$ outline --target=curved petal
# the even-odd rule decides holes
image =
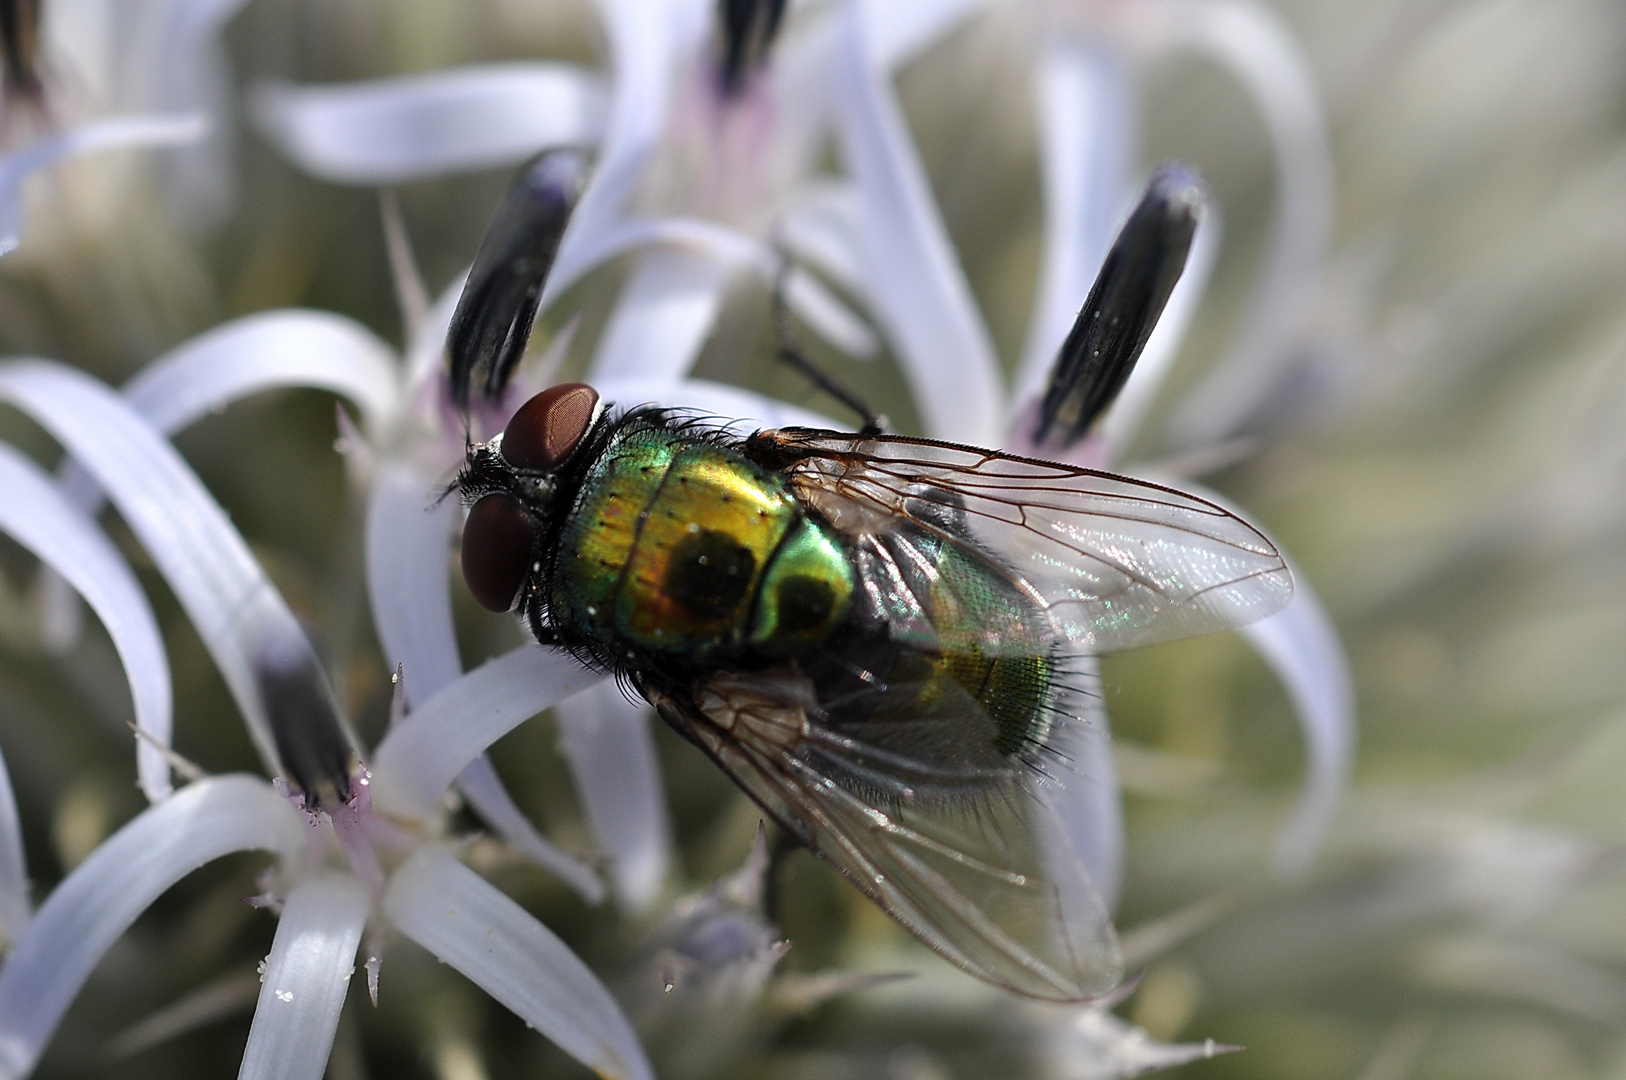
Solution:
[[[17,152],[0,159],[0,256],[14,250],[20,242],[24,224],[23,183],[31,174],[64,158],[110,149],[184,144],[201,138],[208,128],[202,115],[176,115],[124,116],[93,122],[35,142]]]
[[[473,760],[457,777],[458,789],[478,815],[500,835],[505,843],[566,883],[591,905],[602,903],[605,893],[604,886],[591,867],[543,838],[513,801],[487,756],[481,755]]]
[[[1276,154],[1278,194],[1269,247],[1246,321],[1229,354],[1207,374],[1171,418],[1168,437],[1179,446],[1203,446],[1235,433],[1268,394],[1292,353],[1286,348],[1311,298],[1331,234],[1334,194],[1334,168],[1327,127],[1309,64],[1278,15],[1251,0],[1192,0],[1175,8],[1169,31],[1174,42],[1208,53],[1233,71],[1253,97],[1263,117]]]
[[[448,581],[449,540],[457,524],[459,507],[455,499],[435,500],[429,486],[412,470],[388,466],[379,472],[369,499],[366,526],[366,572],[374,625],[388,668],[403,668],[403,692],[408,705],[425,701],[463,674],[456,643]]]
[[[669,869],[671,856],[671,828],[650,722],[653,712],[645,705],[628,700],[614,681],[606,680],[557,704],[555,711],[563,750],[600,851],[609,858],[611,879],[619,905],[635,914],[646,913],[658,899]]]
[[[858,187],[867,296],[903,366],[929,435],[977,445],[991,445],[998,439],[1005,412],[998,360],[934,202],[926,176],[908,137],[905,122],[885,75],[868,52],[861,10],[856,5],[841,16],[846,21],[836,53],[839,120],[844,157]]]
[[[380,185],[514,164],[550,147],[593,143],[603,127],[606,102],[601,80],[585,68],[565,63],[533,61],[478,65],[350,84],[315,86],[264,83],[254,89],[250,105],[256,125],[305,171],[327,180],[352,184]]]
[[[371,788],[375,807],[383,811],[420,819],[434,812],[447,788],[466,766],[505,733],[566,697],[605,677],[588,669],[564,653],[526,644],[469,672],[428,699],[388,733],[373,755]]]
[[[653,1080],[654,1074],[626,1017],[597,977],[548,929],[471,870],[443,852],[422,849],[397,871],[383,899],[384,912],[400,931],[463,974],[582,1063],[604,1076],[621,1080]]]
[[[348,762],[355,743],[340,717],[330,685],[296,619],[227,517],[171,445],[112,390],[81,372],[43,360],[21,360],[0,364],[0,398],[22,409],[55,436],[96,478],[148,552],[192,620],[233,695],[265,760],[318,798],[348,789]]]
[[[730,385],[695,379],[611,378],[594,382],[604,401],[624,407],[651,404],[694,410],[738,425],[742,432],[757,427],[801,426],[840,430],[842,425],[821,414]]]
[[[1065,743],[1058,742],[1056,750],[1061,759],[1057,766],[1071,773],[1066,784],[1040,788],[1044,801],[1054,810],[1073,849],[1108,911],[1114,910],[1121,894],[1124,864],[1125,837],[1120,787],[1112,754],[1110,729],[1101,689],[1098,660],[1091,656],[1069,658],[1068,687],[1070,699],[1062,709],[1079,717]]]
[[[263,780],[243,774],[199,780],[142,813],[102,844],[61,883],[41,907],[0,970],[0,1075],[17,1078],[29,1074],[65,1010],[104,953],[158,896],[197,867],[231,852],[266,849],[290,859],[302,852],[307,828],[301,816]]]
[[[171,435],[208,414],[256,393],[283,388],[311,388],[329,391],[356,404],[366,424],[375,428],[393,415],[398,397],[398,368],[393,349],[364,326],[343,316],[314,310],[288,310],[259,313],[234,320],[196,337],[154,360],[123,386],[122,392],[129,404],[163,434]],[[70,461],[63,466],[63,483],[76,503],[93,514],[99,505],[99,491],[83,467]]]
[[[1271,666],[1290,697],[1304,734],[1308,761],[1305,790],[1277,842],[1275,865],[1279,872],[1293,876],[1307,871],[1322,842],[1348,784],[1354,756],[1356,732],[1356,707],[1351,670],[1334,625],[1305,578],[1295,570],[1296,594],[1285,609],[1240,631],[1253,648]]]
[[[1279,839],[1274,860],[1277,871],[1292,876],[1308,869],[1343,796],[1353,763],[1357,718],[1351,669],[1337,630],[1306,577],[1283,554],[1294,583],[1293,597],[1284,609],[1239,630],[1256,652],[1272,668],[1289,696],[1306,742],[1306,788]],[[1186,479],[1179,481],[1184,489],[1234,511],[1234,504],[1215,493]]]
[[[370,906],[369,889],[353,876],[333,874],[302,882],[289,893],[281,913],[272,948],[263,968],[260,993],[239,1073],[239,1080],[322,1080]]]
[[[989,5],[989,0],[915,0],[909,3],[900,3],[895,0],[866,0],[863,6],[871,52],[878,66],[889,70],[907,63],[936,40],[984,7]]]
[[[30,921],[31,907],[24,846],[15,797],[4,761],[0,756],[0,930],[7,948],[20,937]]]
[[[643,254],[621,292],[600,340],[588,378],[632,376],[679,377],[689,373],[714,325],[731,278],[731,267],[703,254],[669,249],[654,249]]]
[[[1013,400],[1022,403],[1041,394],[1055,358],[1092,286],[1131,198],[1129,179],[1135,139],[1137,103],[1124,56],[1104,44],[1085,44],[1064,40],[1045,47],[1035,79],[1038,113],[1044,225],[1040,272]]]
[[[161,750],[171,743],[172,690],[166,650],[154,615],[129,566],[96,524],[64,498],[55,484],[33,462],[0,443],[0,528],[61,575],[87,602],[103,622],[125,669],[138,726],[149,738],[136,744],[140,784],[150,800],[157,801],[171,792],[169,766]]]

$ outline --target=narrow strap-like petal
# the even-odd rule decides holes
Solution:
[[[990,0],[913,0],[905,4],[892,0],[864,0],[863,5],[871,52],[878,66],[889,71],[905,63],[985,6],[989,6]]]
[[[594,380],[603,400],[625,407],[654,404],[692,410],[736,424],[739,431],[747,433],[754,428],[801,426],[839,430],[843,425],[819,413],[727,384],[695,379],[665,379],[640,377]]]
[[[836,52],[839,123],[844,157],[859,191],[867,298],[883,324],[909,382],[929,435],[989,446],[998,440],[1005,413],[998,359],[935,204],[926,175],[907,134],[907,128],[886,76],[869,53],[861,8],[853,4],[841,17],[846,21]]]
[[[333,1039],[355,963],[356,952],[370,909],[369,889],[353,876],[333,874],[300,883],[288,894],[262,975],[261,989],[239,1073],[239,1080],[322,1080]]]
[[[65,158],[109,149],[174,145],[193,141],[203,136],[208,126],[201,115],[178,115],[122,116],[90,123],[35,142],[16,152],[0,159],[0,256],[18,247],[24,227],[23,183],[33,173]]]
[[[374,805],[382,810],[420,819],[434,812],[447,788],[465,767],[495,741],[522,722],[604,677],[561,652],[527,644],[462,676],[413,710],[379,745],[372,760]]]
[[[397,871],[384,897],[384,913],[398,929],[463,974],[568,1053],[604,1077],[620,1080],[654,1080],[651,1068],[625,1015],[598,978],[546,927],[472,871],[445,853],[423,848]]]
[[[516,163],[552,146],[590,145],[599,138],[606,106],[601,79],[588,70],[572,64],[533,61],[478,65],[350,84],[312,86],[266,83],[254,89],[251,112],[259,128],[304,170],[323,179],[350,184],[383,185]]]
[[[1170,418],[1169,437],[1178,446],[1202,446],[1232,434],[1258,407],[1293,354],[1286,348],[1311,298],[1331,233],[1334,202],[1334,168],[1327,127],[1309,64],[1278,15],[1252,0],[1193,0],[1175,6],[1169,23],[1171,42],[1209,54],[1238,77],[1259,108],[1276,155],[1278,193],[1268,250],[1245,323],[1229,354],[1209,372]]]
[[[1271,616],[1243,628],[1239,631],[1279,678],[1294,708],[1306,745],[1306,788],[1279,838],[1274,860],[1278,872],[1291,875],[1305,872],[1316,854],[1347,787],[1355,750],[1357,717],[1352,674],[1339,634],[1308,580],[1290,559],[1286,560],[1294,582],[1294,595],[1285,608]],[[1184,479],[1177,482],[1185,490],[1233,510],[1234,506],[1217,493]]]
[[[1109,911],[1116,907],[1122,888],[1125,842],[1121,792],[1111,746],[1111,736],[1101,688],[1098,659],[1090,656],[1069,658],[1064,708],[1077,715],[1060,744],[1054,747],[1059,760],[1041,767],[1056,770],[1063,783],[1039,788],[1042,796],[1058,817],[1073,850],[1088,872],[1091,883]]]
[[[1040,395],[1057,354],[1092,286],[1129,202],[1130,167],[1135,149],[1136,102],[1124,55],[1105,44],[1083,44],[1065,40],[1044,48],[1035,78],[1044,216],[1040,272],[1013,400],[1021,403]]]
[[[644,254],[624,286],[600,340],[589,378],[630,376],[681,377],[690,371],[714,325],[730,280],[730,267],[705,255],[680,250],[656,249]]]
[[[448,579],[450,538],[457,522],[458,504],[452,497],[435,502],[430,486],[412,469],[387,466],[377,475],[369,500],[365,529],[367,582],[374,624],[388,668],[403,667],[405,697],[409,705],[426,700],[462,674],[452,618]]]
[[[309,642],[281,596],[213,498],[169,443],[118,395],[86,374],[48,361],[22,360],[0,364],[0,398],[21,408],[56,437],[95,476],[163,574],[214,659],[269,767],[294,771],[306,760],[283,761],[289,754],[310,754],[317,767],[291,779],[331,788],[348,787],[345,759],[353,752],[353,740],[340,719],[334,697]]]
[[[1269,664],[1288,693],[1305,736],[1307,759],[1305,791],[1279,838],[1275,854],[1275,867],[1284,874],[1297,875],[1308,869],[1326,835],[1347,786],[1354,756],[1356,735],[1356,707],[1351,670],[1335,627],[1305,577],[1295,569],[1295,595],[1285,609],[1240,631],[1256,652]]]
[[[172,435],[212,412],[260,392],[288,388],[310,388],[330,391],[356,404],[368,426],[377,426],[391,415],[397,403],[399,373],[393,350],[363,325],[342,316],[314,310],[289,310],[260,313],[233,320],[193,339],[154,360],[121,388],[129,404],[163,434]],[[64,465],[63,482],[77,503],[92,513],[99,505],[99,490],[82,467],[70,461]]]
[[[16,941],[25,930],[31,916],[31,908],[25,854],[16,800],[4,759],[0,756],[0,930],[7,946]]]
[[[648,707],[629,701],[613,681],[606,681],[559,703],[555,708],[562,747],[600,851],[609,858],[611,879],[618,904],[632,913],[646,913],[661,894],[671,858],[671,830],[662,780],[650,725],[652,713]]]
[[[566,883],[591,905],[602,903],[605,893],[604,886],[592,868],[542,837],[514,802],[487,756],[481,755],[473,760],[457,777],[457,786],[474,811],[501,836],[505,843]]]
[[[48,897],[0,970],[0,1077],[15,1078],[29,1074],[64,1012],[104,953],[157,897],[197,867],[234,851],[269,850],[290,859],[303,849],[307,829],[301,816],[263,780],[241,774],[199,780],[142,813],[93,851]]]
[[[147,600],[128,565],[92,519],[70,504],[42,470],[6,445],[0,443],[0,528],[61,575],[86,601],[102,621],[123,664],[131,692],[136,723],[148,738],[137,743],[139,782],[150,800],[157,801],[171,792],[169,766],[161,751],[171,743],[172,691],[168,661],[160,631]]]

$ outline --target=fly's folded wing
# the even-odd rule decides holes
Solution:
[[[988,751],[987,718],[970,694],[939,694],[916,734],[909,733],[911,718],[892,709],[885,694],[908,700],[912,687],[876,688],[874,698],[848,694],[840,703],[818,702],[812,682],[790,665],[770,672],[713,675],[692,690],[640,687],[670,723],[693,739],[786,830],[845,875],[889,914],[951,962],[991,983],[1034,998],[1074,1002],[1097,998],[1118,982],[1121,960],[1110,917],[1049,808],[1039,799],[1036,786],[1049,781],[1030,759]],[[895,714],[879,728],[870,716],[891,711]]]
[[[932,634],[969,622],[978,648],[991,653],[1026,653],[1045,643],[1075,643],[1088,652],[1110,652],[1245,625],[1280,610],[1292,596],[1292,577],[1276,547],[1257,529],[1221,507],[1170,488],[1117,475],[928,440],[787,428],[757,433],[750,446],[787,473],[794,492],[853,542],[876,614],[895,623],[904,639],[929,645]]]

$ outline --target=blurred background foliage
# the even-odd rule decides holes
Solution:
[[[1257,658],[1229,634],[1108,658],[1104,677],[1126,787],[1129,847],[1123,930],[1219,897],[1204,928],[1150,960],[1138,989],[1117,1011],[1157,1038],[1245,1044],[1247,1051],[1188,1066],[1180,1075],[1268,1080],[1626,1076],[1626,664],[1626,114],[1626,14],[1607,0],[1280,0],[1320,80],[1340,184],[1334,254],[1298,347],[1316,352],[1326,391],[1283,402],[1241,460],[1208,477],[1289,548],[1336,618],[1356,671],[1360,724],[1356,780],[1324,853],[1304,881],[1271,876],[1269,847],[1300,784],[1301,744],[1285,697]],[[40,195],[23,248],[0,261],[0,349],[63,359],[118,383],[162,350],[229,317],[286,304],[338,310],[401,342],[375,193],[305,178],[244,125],[237,134],[238,208],[219,230],[195,236],[166,218],[135,160],[112,202]],[[332,399],[295,391],[257,398],[197,424],[176,440],[315,635],[367,743],[381,734],[390,686],[368,620],[360,570],[359,506],[336,452]],[[236,1069],[273,920],[244,905],[260,863],[249,857],[209,866],[174,890],[109,954],[54,1041],[39,1076],[228,1077]],[[926,1078],[1069,1074],[1045,1041],[1053,1013],[984,995],[941,964],[922,977],[806,1009],[771,999],[738,1015],[642,1020],[661,1076]],[[902,71],[898,87],[942,209],[1003,358],[1014,364],[1039,263],[1038,179],[1021,21],[997,13],[970,23]],[[114,653],[98,627],[68,656],[53,657],[37,639],[31,561],[1,540],[0,739],[14,778],[39,895],[142,805],[130,771],[128,701]],[[598,28],[587,4],[545,0],[250,0],[225,36],[239,88],[263,77],[334,82],[520,56],[599,62]],[[1164,408],[1224,349],[1259,258],[1273,190],[1269,143],[1232,78],[1199,62],[1164,59],[1143,68],[1142,163],[1178,156],[1201,168],[1226,216],[1225,246]],[[413,944],[394,942],[375,1011],[355,984],[328,1075],[466,1080],[585,1075],[584,1070]],[[778,914],[796,973],[919,948],[811,857],[795,856],[780,883]],[[112,514],[106,516],[159,610],[176,680],[176,746],[211,772],[258,768],[228,695],[189,623]],[[540,871],[479,840],[468,858],[558,932],[631,1001],[649,997],[651,930],[585,904]],[[659,734],[679,845],[680,892],[701,888],[740,865],[756,826],[755,808],[694,749]],[[402,213],[429,286],[440,290],[467,265],[509,170],[401,187]],[[557,842],[584,851],[588,837],[546,718],[520,728],[493,750],[510,788]],[[753,284],[733,298],[698,372],[829,409],[771,361],[766,299]],[[582,313],[567,373],[580,371],[625,268],[611,265],[574,288],[545,319],[545,332]],[[118,1035],[159,1007],[199,993],[219,1014],[187,1033],[118,1059]],[[910,431],[915,417],[892,368],[820,355]],[[464,659],[476,663],[521,639],[458,593]],[[51,442],[7,413],[0,435],[53,461]],[[1155,414],[1136,459],[1154,459],[1169,446]],[[56,169],[51,184],[79,184],[96,160]]]

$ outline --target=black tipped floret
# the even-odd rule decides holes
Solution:
[[[255,660],[254,673],[283,775],[292,788],[305,795],[307,809],[338,806],[349,798],[352,775],[359,769],[360,755],[356,743],[341,715],[331,685],[315,657],[302,640],[265,648]]]
[[[786,5],[785,0],[719,0],[717,13],[720,35],[719,78],[723,95],[732,97],[739,91],[749,73],[762,65],[767,59],[781,22]]]
[[[1042,404],[1034,443],[1066,446],[1081,438],[1111,403],[1127,381],[1184,268],[1206,198],[1201,177],[1191,167],[1172,162],[1159,167],[1113,245],[1057,359]]]
[[[546,280],[582,186],[586,166],[580,152],[557,149],[538,156],[522,168],[491,218],[450,324],[447,341],[452,399],[460,406],[468,405],[472,383],[479,380],[481,394],[489,400],[499,397],[527,345]]]
[[[41,87],[37,66],[40,19],[43,0],[0,0],[0,63],[4,66],[3,77],[4,87],[8,93],[31,98],[38,97]]]

